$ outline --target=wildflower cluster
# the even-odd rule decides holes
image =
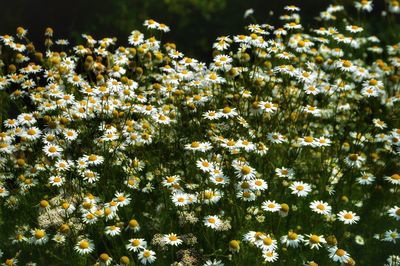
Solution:
[[[368,35],[360,24],[339,23],[337,18],[343,16],[343,6],[331,6],[319,16],[323,27],[305,30],[301,24],[298,6],[286,6],[281,28],[262,23],[249,25],[247,35],[222,36],[212,45],[215,50],[212,62],[208,65],[182,54],[173,43],[161,43],[155,36],[169,31],[169,26],[148,19],[144,24],[153,33],[148,36],[135,29],[128,38],[129,46],[115,47],[116,40],[112,38],[96,39],[84,34],[85,43],[68,50],[68,40],[53,40],[53,30],[46,29],[46,53],[39,52],[27,37],[27,29],[18,28],[15,36],[7,35],[0,36],[2,48],[0,86],[1,99],[15,109],[2,121],[0,133],[0,196],[2,228],[0,260],[6,265],[29,264],[52,265],[68,260],[73,265],[134,265],[139,264],[174,265],[257,265],[276,261],[280,265],[356,265],[370,265],[372,255],[387,265],[400,265],[398,249],[400,212],[398,200],[400,183],[399,161],[400,149],[400,131],[399,114],[400,44],[383,45],[377,37]],[[362,12],[370,12],[372,1],[357,1],[354,6]],[[396,1],[389,1],[394,14]]]

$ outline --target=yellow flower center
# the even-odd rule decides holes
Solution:
[[[97,156],[95,155],[90,155],[88,158],[88,160],[92,162],[97,160]]]
[[[173,235],[172,235],[168,237],[170,241],[176,241],[178,239],[177,236]]]
[[[122,196],[120,196],[117,198],[119,202],[121,202],[125,201],[125,197],[121,195]]]
[[[352,63],[350,61],[346,60],[343,61],[343,66],[347,68],[351,67],[352,65]]]
[[[230,107],[226,107],[224,108],[223,109],[223,113],[227,114],[231,112],[231,108]]]
[[[244,189],[248,189],[250,186],[251,185],[247,182],[243,182],[241,185],[241,188]]]
[[[264,244],[269,246],[270,245],[274,242],[273,241],[270,237],[267,237],[263,239],[263,242]]]
[[[27,132],[28,135],[32,136],[36,134],[36,131],[33,129],[29,129]]]
[[[400,180],[400,175],[398,174],[394,174],[390,177],[394,180]]]
[[[319,236],[315,235],[312,235],[310,238],[310,242],[314,244],[316,244],[320,242],[320,240]]]
[[[371,79],[369,82],[370,85],[373,86],[377,85],[378,83],[378,81],[374,79]]]
[[[34,235],[36,239],[40,239],[44,237],[45,236],[45,232],[42,230],[38,230],[34,233],[36,234]]]
[[[299,237],[298,236],[295,232],[289,232],[288,234],[288,238],[291,240],[295,240]]]
[[[358,158],[358,154],[351,154],[350,153],[349,158],[351,161],[356,161]]]
[[[135,246],[136,247],[140,245],[140,240],[136,239],[135,239],[131,241],[132,246]]]
[[[236,240],[231,240],[229,243],[229,247],[232,249],[237,250],[239,247],[239,242]]]
[[[107,262],[110,258],[108,254],[104,253],[103,252],[100,256],[100,260],[104,262]]]
[[[82,249],[88,249],[89,247],[89,242],[85,240],[84,240],[79,243],[79,247]]]
[[[335,253],[336,255],[341,257],[345,255],[346,252],[342,249],[337,249]]]
[[[129,226],[132,228],[134,228],[139,226],[139,222],[138,224],[137,220],[133,219],[131,221],[130,219]]]
[[[313,142],[314,138],[311,136],[306,136],[304,139],[305,142],[309,143]]]
[[[345,219],[352,219],[353,217],[353,215],[349,213],[346,213],[344,216]]]
[[[191,145],[192,148],[198,148],[200,145],[200,143],[195,141],[196,142],[192,142]]]
[[[143,252],[143,256],[147,258],[151,256],[151,253],[150,252],[146,250],[146,251]]]
[[[243,166],[241,170],[241,172],[243,175],[247,175],[251,173],[251,168],[248,166]]]

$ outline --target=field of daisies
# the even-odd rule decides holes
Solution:
[[[168,26],[151,19],[144,21],[146,32],[132,30],[126,46],[118,46],[114,38],[95,39],[83,33],[83,43],[72,47],[66,39],[56,39],[51,28],[46,29],[43,52],[36,49],[26,29],[19,27],[14,35],[1,35],[0,74],[0,265],[169,265],[240,266],[265,264],[321,266],[334,265],[400,265],[400,108],[400,39],[390,42],[369,34],[364,26],[373,8],[372,1],[356,0],[353,7],[359,12],[357,18],[350,17],[341,5],[331,5],[321,12],[313,27],[302,25],[299,7],[286,5],[278,25],[250,24],[243,34],[219,37],[213,45],[213,62],[205,63],[183,55],[175,44],[161,42],[162,36],[170,30]],[[400,8],[399,1],[387,1],[387,10],[382,19],[395,24]],[[244,16],[253,16],[250,9]]]

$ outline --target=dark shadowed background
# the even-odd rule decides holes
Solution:
[[[14,33],[17,26],[24,26],[30,31],[28,36],[39,48],[43,41],[43,33],[46,27],[52,27],[55,32],[55,38],[67,38],[73,43],[79,41],[82,33],[91,34],[94,38],[117,37],[119,44],[124,45],[130,32],[134,29],[143,29],[142,23],[146,19],[151,18],[170,26],[171,32],[165,35],[164,40],[176,42],[179,50],[188,55],[207,60],[211,54],[211,46],[217,36],[238,34],[243,32],[243,27],[254,21],[243,18],[244,11],[252,7],[255,11],[254,15],[258,23],[268,23],[278,26],[282,24],[277,18],[284,13],[283,7],[291,3],[301,7],[302,23],[306,25],[314,24],[314,18],[332,3],[345,5],[351,16],[357,16],[351,0],[338,0],[334,1],[324,0],[249,0],[245,1],[241,0],[67,0],[41,0],[37,1],[27,0],[2,0],[1,4],[0,17],[0,35]],[[374,32],[379,34],[379,19],[381,11],[385,8],[384,0],[374,0],[374,7]]]

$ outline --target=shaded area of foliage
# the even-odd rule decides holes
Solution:
[[[30,36],[36,45],[43,43],[43,33],[45,28],[49,26],[55,30],[56,37],[71,39],[76,42],[80,39],[81,32],[91,34],[97,39],[110,36],[117,37],[122,45],[126,43],[126,37],[132,29],[140,29],[145,19],[152,18],[165,23],[171,27],[172,31],[166,35],[167,41],[177,42],[178,49],[189,55],[202,59],[208,59],[211,55],[211,44],[217,36],[237,34],[242,31],[244,26],[253,20],[243,18],[243,12],[252,7],[255,11],[254,17],[259,21],[275,25],[284,6],[288,4],[294,4],[302,8],[302,20],[304,25],[312,25],[317,14],[331,3],[344,4],[352,13],[349,18],[357,18],[356,13],[352,6],[352,1],[346,0],[334,1],[296,0],[270,0],[266,1],[254,0],[245,1],[235,0],[122,0],[115,1],[105,0],[86,0],[54,1],[48,0],[38,1],[17,0],[2,2],[0,34],[15,32],[15,27],[22,26],[30,29]],[[383,27],[379,17],[380,13],[385,7],[383,1],[374,1],[375,15],[371,22],[371,33],[383,35],[392,35],[399,31],[399,27],[395,25],[382,31]]]

